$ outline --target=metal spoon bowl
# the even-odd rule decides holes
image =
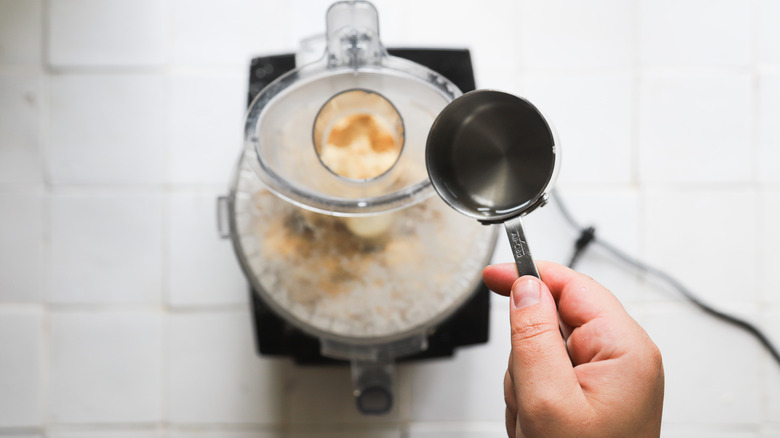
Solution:
[[[526,100],[508,93],[492,90],[477,90],[465,94],[448,104],[433,123],[426,143],[426,165],[432,185],[441,198],[454,209],[485,224],[504,223],[510,240],[519,275],[531,274],[539,277],[524,234],[521,217],[545,203],[558,167],[559,153],[552,129],[538,109]]]

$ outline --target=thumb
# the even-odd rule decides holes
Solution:
[[[578,400],[582,393],[560,332],[558,316],[555,302],[547,286],[536,277],[524,276],[514,282],[511,291],[510,315],[512,347],[509,372],[513,382],[520,413],[525,408],[538,407],[554,408],[549,403]],[[558,408],[564,409],[565,405]]]

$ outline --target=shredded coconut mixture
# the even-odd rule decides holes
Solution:
[[[235,209],[240,246],[249,269],[263,290],[258,292],[267,300],[271,300],[291,316],[315,331],[356,338],[374,338],[392,335],[424,327],[433,321],[446,316],[470,296],[479,280],[480,272],[492,250],[492,230],[453,211],[437,197],[398,212],[363,218],[341,218],[315,213],[296,207],[262,188],[245,165],[238,182]]]

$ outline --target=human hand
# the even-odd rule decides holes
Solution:
[[[659,437],[663,399],[664,376],[660,351],[645,332],[627,313],[614,295],[593,279],[563,266],[548,262],[537,262],[543,282],[531,275],[518,278],[514,263],[489,266],[483,271],[483,280],[492,291],[510,297],[511,351],[504,383],[507,433],[511,437]],[[561,322],[573,329],[566,340],[562,338],[559,326],[559,314]]]

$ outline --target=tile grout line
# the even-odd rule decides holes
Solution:
[[[51,0],[42,0],[41,7],[41,53],[42,87],[46,96],[42,101],[38,127],[40,146],[40,156],[45,193],[44,221],[43,228],[45,233],[43,245],[44,269],[42,298],[43,310],[43,342],[41,350],[40,390],[41,396],[41,429],[43,436],[49,436],[52,422],[51,396],[52,392],[52,329],[51,310],[49,302],[54,285],[53,278],[53,212],[52,195],[53,179],[51,161],[51,138],[50,125],[52,96],[51,89],[49,64],[50,40],[50,28]]]
[[[632,30],[632,44],[633,48],[632,65],[632,72],[631,137],[631,183],[635,185],[635,191],[637,199],[636,210],[637,223],[636,227],[637,253],[634,255],[642,260],[647,260],[647,195],[646,186],[642,183],[641,160],[642,156],[641,139],[642,132],[641,123],[644,78],[642,72],[642,48],[643,44],[642,35],[642,0],[635,0],[633,4],[632,19],[634,23]],[[647,274],[640,270],[636,270],[635,277],[638,285],[647,285]],[[646,312],[647,297],[643,293],[639,300],[642,304],[639,312]]]
[[[631,102],[630,131],[630,159],[629,163],[630,167],[630,182],[640,188],[640,167],[639,165],[641,153],[640,148],[640,122],[641,94],[640,92],[642,83],[640,74],[641,64],[640,54],[641,48],[641,0],[634,0],[632,7],[632,20],[634,25],[632,27],[632,42],[631,77],[632,85],[630,101]]]
[[[171,379],[171,284],[171,230],[172,188],[171,180],[172,158],[172,89],[171,68],[173,32],[175,21],[175,8],[172,0],[163,0],[164,16],[163,33],[165,46],[163,60],[163,96],[165,109],[163,139],[163,192],[162,243],[161,302],[162,333],[161,353],[160,424],[166,435],[172,426],[170,385]]]

